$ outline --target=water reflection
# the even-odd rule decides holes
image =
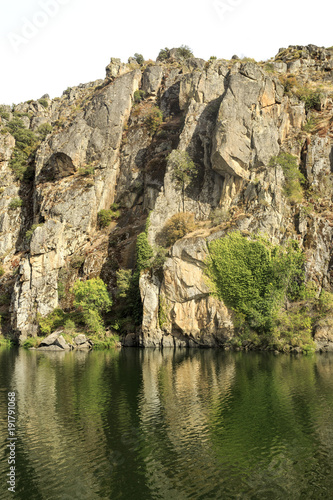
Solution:
[[[295,358],[258,353],[227,353],[210,350],[141,350],[131,349],[119,351],[52,353],[2,349],[0,353],[0,437],[1,441],[0,498],[12,498],[6,490],[6,484],[7,392],[14,389],[17,394],[17,498],[22,499],[176,499],[228,499],[331,498],[333,491],[332,467],[333,461],[333,356],[327,355]]]

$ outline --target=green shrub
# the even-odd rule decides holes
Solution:
[[[305,103],[305,108],[307,112],[311,109],[316,109],[320,110],[321,102],[321,92],[317,89],[313,89],[306,87],[299,87],[296,93],[299,98]]]
[[[215,56],[210,56],[209,60],[212,61],[216,60],[218,58]]]
[[[84,167],[79,168],[78,170],[78,174],[82,176],[88,177],[89,176],[93,176],[94,174],[94,167],[88,164]]]
[[[38,314],[37,317],[40,333],[45,336],[49,335],[58,328],[64,326],[67,316],[62,309],[57,308],[46,316],[44,317]]]
[[[164,61],[168,59],[169,59],[170,55],[170,49],[166,48],[160,50],[160,51],[158,55],[157,60]]]
[[[109,337],[104,337],[100,335],[100,336],[96,337],[94,336],[90,336],[90,339],[93,343],[93,349],[96,350],[114,348],[119,341],[119,336],[117,335],[113,335]]]
[[[144,61],[144,58],[142,54],[135,53],[134,56],[134,58],[139,65],[143,65]]]
[[[181,189],[182,190],[183,212],[185,208],[185,189],[197,175],[197,168],[189,155],[186,151],[173,150],[168,157],[168,163],[172,170],[172,178]]]
[[[32,348],[38,348],[41,343],[43,339],[43,337],[29,337],[23,342],[22,347],[23,347],[27,349]]]
[[[167,258],[167,253],[168,253],[167,249],[164,248],[160,246],[156,246],[155,248],[154,246],[154,254],[153,258],[151,262],[151,268],[156,272],[161,271],[163,268]]]
[[[9,305],[11,301],[11,295],[9,293],[5,293],[0,295],[0,306]]]
[[[291,203],[298,203],[302,201],[303,197],[303,190],[301,186],[305,181],[305,177],[303,175],[299,170],[296,157],[290,154],[286,153],[280,153],[279,155],[271,158],[269,165],[272,166],[281,165],[285,178],[285,185],[284,187],[285,193]]]
[[[271,73],[274,72],[274,67],[273,63],[266,63],[264,66],[264,70],[267,72]]]
[[[74,321],[70,319],[67,319],[64,324],[64,328],[67,334],[68,333],[74,333],[76,329],[76,326]]]
[[[63,282],[62,281],[58,281],[57,286],[58,296],[58,300],[61,301],[65,296],[65,286]]]
[[[33,170],[28,164],[29,158],[33,156],[39,144],[38,138],[30,129],[26,129],[22,121],[18,117],[14,117],[7,125],[8,130],[15,139],[15,148],[9,165],[16,175],[17,179],[28,181],[33,178]]]
[[[225,302],[227,306],[244,315],[249,326],[260,333],[271,330],[274,323],[274,313],[279,310],[286,298],[292,301],[297,299],[302,293],[304,289],[304,256],[300,250],[296,241],[292,241],[285,247],[272,246],[264,240],[260,239],[256,241],[248,240],[238,232],[234,232],[221,239],[216,240],[209,243],[210,258],[207,263],[207,273],[211,281],[212,292]]]
[[[144,99],[146,94],[145,91],[141,90],[136,90],[134,93],[134,101],[135,103],[139,103]]]
[[[98,212],[97,217],[98,225],[102,228],[108,227],[110,225],[111,221],[120,217],[120,213],[119,210],[110,208],[109,210],[103,209],[102,210]],[[119,205],[113,204],[113,205],[114,207]]]
[[[9,120],[9,116],[10,117],[8,112],[7,112],[3,106],[1,107],[0,108],[0,117],[5,120]]]
[[[149,267],[150,267],[150,263],[153,256],[153,250],[148,241],[146,231],[138,235],[136,246],[136,252],[137,260],[136,258],[137,266],[138,270],[141,271]]]
[[[159,309],[158,313],[159,327],[162,329],[168,323],[168,319],[166,309],[166,302],[164,296],[160,295],[159,298]]]
[[[167,247],[172,246],[175,242],[183,237],[187,234],[195,229],[194,214],[190,213],[178,213],[171,217],[165,224],[163,228],[158,237],[159,242],[163,247]]]
[[[14,198],[10,203],[8,207],[10,210],[14,210],[22,206],[23,204],[23,200],[19,198]]]
[[[44,123],[38,127],[37,132],[41,140],[46,140],[45,139],[49,133],[51,133],[53,129],[52,125],[48,123]]]
[[[117,281],[117,285],[118,291],[117,296],[121,298],[126,298],[129,290],[130,289],[132,274],[131,270],[121,269],[119,269],[116,273]]]
[[[98,333],[102,331],[104,327],[103,321],[101,315],[104,312],[108,312],[112,305],[112,301],[107,291],[107,288],[104,282],[99,278],[95,278],[87,281],[77,281],[74,285],[71,291],[74,293],[74,305],[82,314],[84,322],[90,331]]]
[[[1,334],[0,337],[0,347],[6,347],[8,348],[12,346],[13,344],[13,343],[10,339],[6,338],[4,338]],[[1,323],[1,314],[0,316],[0,325]]]
[[[5,273],[4,269],[2,265],[0,265],[0,277],[2,277]]]
[[[186,45],[182,45],[178,48],[177,49],[177,56],[182,58],[183,59],[193,58],[193,53],[191,49],[187,46]]]
[[[144,121],[151,135],[153,135],[157,130],[162,123],[163,121],[163,115],[161,110],[157,107],[153,107],[147,114],[145,117]]]
[[[48,108],[48,101],[46,99],[42,98],[37,101],[45,108]]]

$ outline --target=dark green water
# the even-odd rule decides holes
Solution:
[[[86,353],[39,353],[30,351],[0,349],[0,497],[26,500],[107,499],[141,500],[158,499],[176,500],[191,499],[333,499],[333,356],[323,355],[296,358],[283,355],[278,356],[262,353],[226,353],[212,350],[172,351],[137,350],[133,349]],[[15,390],[17,398],[16,494],[7,492],[7,392]]]

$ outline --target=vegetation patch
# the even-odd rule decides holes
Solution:
[[[106,210],[107,209],[104,209],[98,212],[97,217],[98,224],[100,228],[105,228],[109,226],[112,220],[118,219],[120,216],[120,211],[118,210],[118,206],[117,204],[113,204],[110,209]]]
[[[187,234],[195,229],[194,214],[192,213],[178,213],[171,217],[165,224],[162,230],[158,236],[158,240],[161,246],[165,247],[169,247],[173,245],[176,241],[182,238]]]
[[[238,232],[234,232],[224,237],[208,244],[210,254],[206,269],[212,292],[238,315],[239,324],[242,329],[252,330],[259,334],[264,342],[271,342],[278,330],[279,338],[283,337],[284,341],[288,342],[287,333],[290,329],[280,312],[283,305],[287,302],[294,302],[301,299],[305,294],[304,275],[304,256],[299,247],[297,241],[292,240],[285,246],[274,246],[262,238],[254,240],[248,240]],[[311,342],[310,330],[305,329],[306,341]]]
[[[157,107],[153,107],[153,108],[149,110],[147,114],[145,115],[144,122],[148,128],[150,135],[154,135],[162,123],[163,121],[163,115],[161,110]]]
[[[302,201],[303,197],[303,191],[302,186],[305,182],[305,178],[301,172],[300,172],[296,157],[288,153],[280,153],[279,155],[271,158],[269,165],[274,166],[281,165],[285,178],[285,184],[284,188],[285,194],[288,198],[291,203],[298,203]]]
[[[10,203],[8,207],[10,210],[14,210],[18,208],[22,207],[23,204],[23,200],[20,198],[14,198]]]

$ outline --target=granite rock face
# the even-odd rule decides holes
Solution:
[[[149,213],[148,240],[152,246],[159,244],[163,227],[172,216],[181,212],[193,214],[196,224],[195,231],[176,242],[169,250],[163,269],[142,271],[139,281],[143,315],[141,329],[130,325],[123,338],[123,344],[150,347],[220,346],[234,336],[233,316],[226,306],[211,294],[204,272],[208,251],[207,243],[237,229],[245,235],[263,233],[276,245],[292,237],[298,240],[306,255],[306,278],[320,289],[331,291],[333,285],[332,256],[333,218],[332,204],[333,140],[332,117],[333,54],[331,50],[308,45],[281,49],[273,62],[266,64],[242,61],[179,59],[175,50],[170,51],[170,59],[140,66],[135,61],[125,64],[113,57],[106,70],[106,79],[67,89],[61,98],[52,100],[45,96],[48,106],[34,101],[2,109],[0,128],[0,258],[5,271],[0,284],[11,300],[6,310],[7,327],[21,340],[38,332],[37,315],[45,316],[58,307],[71,309],[70,297],[59,294],[61,286],[67,292],[76,280],[101,276],[116,299],[116,269],[135,269],[135,244]],[[18,180],[11,167],[17,146],[7,124],[19,115],[26,130],[39,134],[40,125],[51,124],[50,132],[40,140],[34,156],[29,160],[34,169],[34,179]],[[283,151],[295,155],[306,180],[307,198],[298,203],[290,202],[285,191],[285,177],[281,166],[271,164],[271,159]],[[188,152],[197,167],[197,177],[182,189],[175,179],[168,155],[175,149]],[[290,91],[285,81],[296,77],[302,86],[316,87],[314,82],[324,82],[326,86],[314,108],[310,109],[296,91]],[[98,226],[97,213],[117,202],[121,215],[105,230]],[[209,220],[214,209],[224,210],[227,216],[223,223],[213,225]],[[163,121],[155,128],[156,106],[163,112]],[[323,328],[315,337],[331,343]],[[142,90],[140,99],[133,97],[136,90]]]

